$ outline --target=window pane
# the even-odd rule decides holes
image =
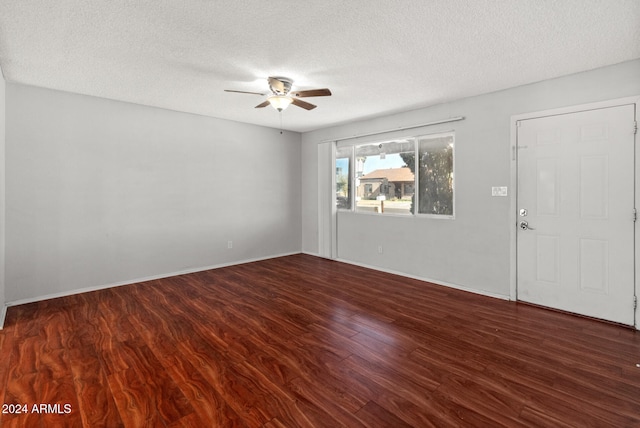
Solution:
[[[414,174],[407,164],[409,158],[413,159],[415,150],[414,140],[398,140],[388,142],[365,145],[356,147],[355,151],[356,173],[356,210],[360,212],[369,212],[403,214],[411,214],[411,210],[415,179]]]
[[[350,195],[352,175],[351,174],[351,161],[352,147],[343,147],[336,150],[336,200],[336,205],[338,209],[351,209],[351,200]]]
[[[427,214],[454,216],[453,202],[454,180],[453,160],[454,138],[453,134],[424,137],[418,138],[419,173],[418,193],[419,213]]]

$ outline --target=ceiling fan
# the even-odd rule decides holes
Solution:
[[[328,96],[333,95],[328,88],[297,91],[290,91],[294,80],[284,77],[268,77],[268,82],[271,95],[263,102],[254,108],[262,108],[271,105],[280,112],[292,104],[307,110],[312,110],[318,106],[315,105],[299,99],[305,97]],[[261,96],[269,95],[268,93],[250,92],[246,91],[230,90],[225,89],[226,92],[260,95]]]

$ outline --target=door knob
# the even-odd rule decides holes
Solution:
[[[529,226],[527,221],[521,221],[519,224],[520,229],[523,230],[536,230]]]

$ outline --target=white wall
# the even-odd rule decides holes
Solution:
[[[338,212],[338,258],[344,260],[468,289],[491,295],[509,297],[510,286],[510,201],[515,189],[509,188],[509,198],[491,197],[491,186],[509,186],[511,177],[510,117],[516,114],[636,95],[640,95],[640,59],[612,66],[417,110],[306,133],[302,137],[302,248],[305,253],[318,254],[317,191],[318,163],[316,146],[321,141],[413,125],[458,116],[466,116],[464,121],[403,132],[392,133],[387,136],[414,135],[450,130],[456,131],[455,220],[398,217]],[[383,245],[383,255],[377,253],[377,245]]]
[[[131,282],[146,278],[298,252],[301,248],[300,135],[268,128],[9,83],[6,89],[7,114],[6,133],[6,300],[11,303],[70,293],[77,290]],[[226,248],[231,239],[234,248]]]

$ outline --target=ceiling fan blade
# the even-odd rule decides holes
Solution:
[[[311,110],[317,107],[316,105],[301,100],[296,98],[292,98],[292,104],[293,104],[299,107],[303,108],[307,110]]]
[[[247,94],[251,94],[263,96],[266,95],[265,93],[251,92],[246,91],[230,90],[225,89],[224,91],[227,92],[238,93]]]
[[[307,90],[291,92],[293,93],[291,94],[297,97],[306,97],[327,96],[331,96],[332,94],[330,90],[326,88],[322,88],[324,89],[319,89]]]
[[[268,80],[270,86],[275,93],[280,94],[284,94],[285,92],[285,86],[284,82],[283,82],[278,79],[273,77],[269,77]]]
[[[254,107],[257,108],[262,108],[268,106],[270,104],[268,100],[265,101],[260,104]]]

